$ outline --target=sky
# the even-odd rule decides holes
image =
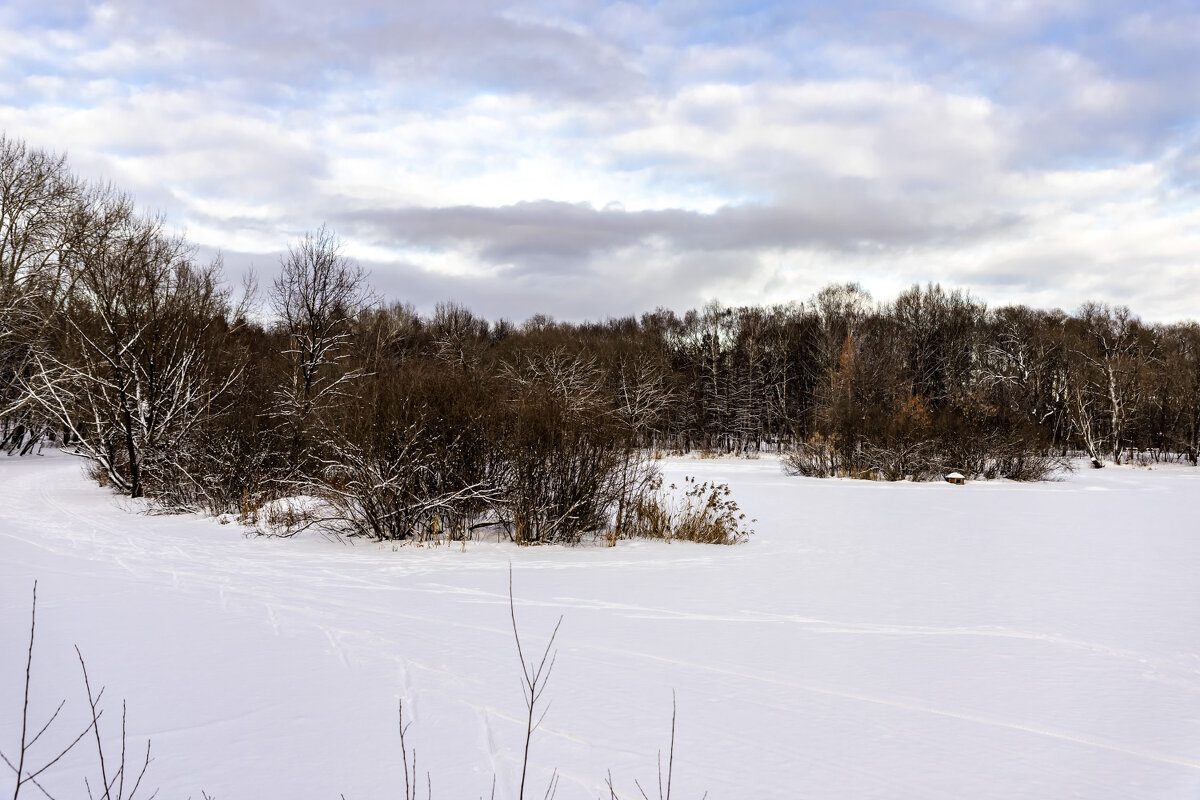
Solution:
[[[1127,305],[1149,322],[1200,318],[1200,9],[1193,3],[1108,0],[930,0],[926,2],[532,2],[315,0],[6,0],[0,7],[0,132],[67,156],[78,175],[120,186],[187,236],[204,259],[220,251],[231,274],[252,268],[267,286],[288,244],[325,223],[341,237],[344,254],[365,266],[379,295],[427,309],[452,299],[489,318],[604,319],[668,307],[681,311],[717,298],[728,305],[802,302],[829,283],[855,281],[883,302],[915,283],[961,288],[993,307],[1013,303],[1072,311],[1087,300]]]

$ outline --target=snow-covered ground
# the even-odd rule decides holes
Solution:
[[[752,798],[1197,798],[1200,787],[1200,471],[1188,468],[1087,470],[1048,484],[913,485],[785,478],[774,461],[667,461],[666,474],[729,481],[759,533],[738,548],[641,542],[602,547],[518,549],[504,543],[428,548],[253,538],[209,520],[132,514],[128,503],[83,480],[76,460],[56,456],[0,460],[0,749],[11,754],[17,741],[31,586],[40,581],[33,714],[39,724],[63,696],[69,699],[60,740],[86,710],[72,644],[80,645],[94,681],[105,684],[110,727],[128,700],[130,738],[152,738],[155,758],[148,780],[166,798],[336,798],[398,797],[403,783],[395,705],[403,697],[421,772],[431,771],[434,799],[487,797],[495,773],[498,798],[515,798],[524,712],[506,594],[511,563],[524,646],[538,651],[560,614],[559,654],[547,695],[553,702],[534,743],[530,797],[540,797],[553,766],[562,774],[559,800],[599,797],[608,770],[626,797],[637,778],[653,797],[656,752],[668,743],[672,689],[679,699],[673,798]],[[76,798],[91,764],[82,751],[46,783]],[[11,774],[0,777],[0,795],[11,795]]]

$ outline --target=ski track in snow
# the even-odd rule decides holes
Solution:
[[[1090,737],[970,714],[893,699],[848,692],[826,687],[738,671],[723,670],[687,662],[678,662],[671,659],[654,657],[643,654],[636,654],[644,658],[651,658],[678,666],[710,672],[741,680],[770,684],[792,690],[835,697],[919,713],[945,717],[981,725],[999,727],[1110,751],[1146,759],[1200,770],[1200,760],[1192,760],[1104,741]]]
[[[422,759],[442,797],[486,795],[488,775],[497,775],[500,798],[518,773],[524,719],[508,610],[507,571],[512,566],[525,653],[540,653],[555,619],[563,614],[548,717],[533,741],[538,782],[558,766],[561,798],[598,796],[610,765],[620,788],[654,773],[654,752],[666,747],[663,692],[677,691],[681,715],[676,768],[685,789],[720,797],[1200,797],[1200,595],[1190,578],[1200,566],[1200,546],[1187,523],[1200,493],[1194,472],[1108,469],[1040,487],[989,483],[946,492],[943,487],[781,479],[771,462],[667,462],[668,473],[729,481],[760,532],[746,545],[728,549],[661,543],[523,550],[504,545],[398,549],[304,537],[288,541],[243,537],[238,529],[191,517],[149,516],[81,478],[78,463],[58,455],[42,459],[0,459],[0,573],[6,642],[27,630],[28,585],[37,577],[67,596],[41,596],[62,630],[75,618],[145,659],[101,653],[136,710],[138,687],[166,700],[148,710],[146,731],[186,754],[157,753],[154,769],[171,796],[195,795],[201,786],[222,797],[386,796],[395,793],[398,741],[386,703],[402,697]],[[9,657],[0,661],[0,749],[13,740],[12,707],[20,684]],[[144,611],[154,639],[103,615]],[[45,680],[74,681],[69,664],[47,668]],[[47,650],[73,633],[42,633]]]

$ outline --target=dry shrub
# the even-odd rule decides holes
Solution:
[[[111,483],[107,470],[97,462],[92,460],[87,460],[84,467],[85,473],[89,479],[94,480],[101,488],[107,488]]]
[[[836,446],[836,437],[826,437],[820,434],[816,434],[805,440],[797,441],[783,456],[784,467],[786,474],[807,477],[831,477],[840,473],[842,460]]]
[[[994,459],[984,477],[997,477],[1017,481],[1043,481],[1054,480],[1062,474],[1071,472],[1073,468],[1069,459],[1042,452],[1025,452],[1010,454]]]
[[[862,441],[853,449],[840,447],[836,436],[827,437],[816,434],[793,444],[783,455],[783,469],[787,474],[808,477],[847,477],[859,479],[895,481],[903,480],[940,481],[947,472],[956,471],[975,479],[1002,478],[1019,481],[1052,481],[1058,473],[1071,469],[1069,460],[1049,453],[1034,440],[1017,435],[944,436],[938,439],[884,443]]]
[[[674,483],[664,492],[659,478],[635,501],[628,529],[631,537],[660,539],[668,541],[681,540],[710,544],[732,545],[745,541],[754,531],[748,527],[745,513],[740,513],[738,504],[732,499],[729,484],[699,481],[689,476],[684,479],[682,495]]]

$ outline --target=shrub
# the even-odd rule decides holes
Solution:
[[[831,477],[842,473],[842,461],[836,446],[836,436],[827,437],[820,434],[816,434],[806,440],[797,441],[783,456],[783,465],[786,472],[791,475],[807,477]]]

